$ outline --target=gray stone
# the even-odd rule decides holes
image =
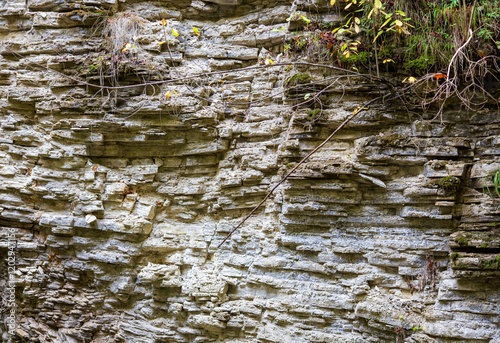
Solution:
[[[322,25],[341,25],[345,18],[338,0],[332,9],[328,1],[190,0],[177,1],[91,0],[76,1],[12,0],[0,5],[0,254],[6,266],[15,257],[15,273],[0,273],[0,286],[15,282],[18,329],[13,340],[64,342],[237,342],[392,342],[404,339],[396,333],[405,330],[405,342],[499,341],[498,220],[500,213],[494,178],[499,168],[498,110],[495,105],[468,113],[447,101],[441,123],[427,120],[429,114],[414,108],[412,116],[394,100],[371,104],[290,176],[219,249],[218,245],[298,162],[322,142],[357,108],[386,91],[373,81],[352,76],[330,84],[341,71],[300,64],[282,52],[287,39],[320,33],[305,30],[304,16]],[[304,73],[314,82],[314,90],[305,84],[290,86],[292,76]],[[309,91],[315,108],[297,105]],[[461,179],[455,189],[443,183],[451,177]],[[310,122],[316,107],[321,108],[317,122]],[[390,73],[383,73],[399,88],[399,81]],[[121,21],[120,28],[106,30]],[[499,91],[491,89],[492,99]]]

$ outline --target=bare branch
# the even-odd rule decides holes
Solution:
[[[270,190],[259,204],[255,206],[249,214],[235,227],[229,233],[217,247],[218,249],[230,238],[232,234],[246,222],[262,205],[280,185],[286,181],[300,166],[314,154],[319,150],[329,141],[350,121],[358,114],[364,110],[366,110],[367,106],[380,99],[384,96],[380,96],[369,101],[364,104],[363,106],[359,107],[334,130],[322,143],[317,146],[308,154],[295,166]]]

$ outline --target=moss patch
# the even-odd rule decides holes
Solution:
[[[481,260],[481,268],[484,269],[500,269],[500,256],[498,256],[494,259],[487,259]]]
[[[463,236],[461,236],[457,241],[457,243],[461,246],[466,246],[468,243],[467,239]]]
[[[311,77],[309,74],[305,73],[300,73],[294,75],[290,77],[284,82],[284,87],[288,88],[301,84],[305,84],[310,82],[311,81]]]

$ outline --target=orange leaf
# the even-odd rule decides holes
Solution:
[[[434,74],[433,77],[438,80],[443,78],[447,78],[447,75],[440,73],[436,74]]]

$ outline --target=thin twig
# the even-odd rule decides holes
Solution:
[[[231,72],[232,73],[258,69],[288,66],[293,65],[299,65],[331,69],[344,72],[354,76],[362,77],[367,79],[371,79],[370,75],[346,69],[324,64],[313,63],[302,61],[294,61],[296,62],[277,63],[266,65],[258,65],[228,70],[223,70],[206,73],[199,73],[188,76],[182,76],[165,80],[161,80],[129,85],[115,86],[109,86],[93,84],[68,75],[43,65],[32,61],[31,64],[45,70],[51,71],[77,83],[81,85],[84,85],[101,89],[114,90],[120,90],[144,86],[158,85],[191,79],[197,79],[203,76],[210,76],[223,74]],[[23,58],[24,56],[6,46],[3,47],[18,58]]]
[[[308,154],[293,168],[270,190],[259,204],[255,206],[249,214],[235,227],[231,231],[217,247],[218,250],[231,236],[234,232],[246,222],[261,206],[279,186],[287,180],[291,174],[295,172],[299,167],[315,153],[320,149],[336,134],[350,121],[358,114],[364,110],[372,103],[384,97],[380,96],[369,101],[362,106],[357,108],[354,112],[339,125],[335,131],[330,134],[324,141],[315,148]]]

